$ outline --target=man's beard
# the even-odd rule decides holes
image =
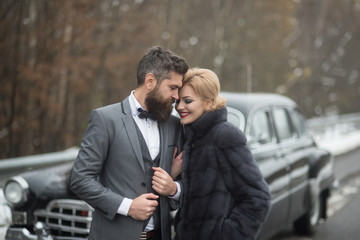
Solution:
[[[171,99],[164,99],[160,92],[158,91],[158,87],[155,88],[155,89],[148,93],[147,97],[145,98],[145,102],[148,112],[152,113],[156,118],[157,120],[162,121],[167,121],[169,118],[171,114],[172,110],[172,103]]]

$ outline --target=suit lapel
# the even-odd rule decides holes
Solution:
[[[133,118],[131,113],[129,101],[129,97],[122,102],[122,110],[125,116],[122,119],[130,142],[133,150],[138,161],[144,171],[145,171],[144,163],[143,161],[141,149],[139,142],[139,141],[135,124],[136,124]]]
[[[160,135],[160,161],[159,166],[164,169],[167,169],[166,164],[167,166],[167,161],[165,161],[166,158],[169,150],[168,147],[169,139],[168,141],[169,133],[169,124],[166,122],[158,122],[159,129]]]

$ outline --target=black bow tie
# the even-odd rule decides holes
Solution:
[[[140,119],[149,118],[153,120],[157,120],[155,115],[152,113],[148,112],[141,108],[138,108],[139,115],[138,115]]]

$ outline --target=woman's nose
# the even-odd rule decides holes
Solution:
[[[176,103],[175,108],[177,110],[181,110],[183,107],[182,102],[178,100]]]

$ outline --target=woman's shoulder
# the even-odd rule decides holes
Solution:
[[[222,123],[217,125],[216,128],[216,137],[219,147],[228,147],[237,146],[242,144],[246,144],[247,141],[245,136],[243,132],[232,124],[228,122],[224,122]]]

